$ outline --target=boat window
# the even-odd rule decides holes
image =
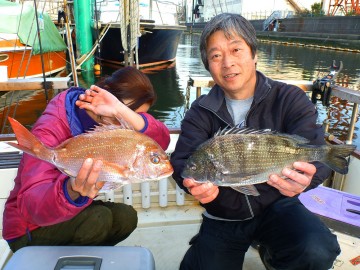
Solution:
[[[0,54],[0,62],[3,62],[9,59],[9,55],[7,54]]]

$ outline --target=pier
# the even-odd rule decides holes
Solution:
[[[263,27],[265,19],[253,20],[249,20],[255,28],[257,34],[257,38],[261,41],[278,42],[282,44],[321,47],[329,49],[360,53],[360,16],[324,16],[322,17],[304,17],[279,19],[280,25],[278,31],[263,31]],[[187,24],[187,31],[194,33],[200,33],[205,25],[207,23],[203,22],[201,23]]]

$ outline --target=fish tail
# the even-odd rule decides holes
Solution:
[[[349,161],[345,158],[348,157],[355,150],[356,146],[352,145],[343,144],[341,145],[332,145],[330,146],[330,150],[327,155],[325,159],[325,163],[332,169],[337,172],[341,174],[347,174],[348,170],[348,165]]]
[[[39,158],[41,158],[49,156],[50,149],[49,149],[43,145],[41,141],[36,138],[33,134],[20,123],[16,120],[10,117],[8,117],[8,119],[15,134],[18,143],[8,142],[8,144],[24,152]]]

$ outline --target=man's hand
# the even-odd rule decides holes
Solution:
[[[67,185],[68,193],[72,200],[76,200],[80,196],[86,196],[93,199],[97,196],[99,191],[103,186],[106,182],[97,181],[99,175],[101,171],[102,165],[102,161],[98,160],[95,163],[92,159],[88,158],[84,162],[76,178],[70,178]]]
[[[303,174],[285,167],[282,171],[282,174],[290,179],[284,179],[279,176],[274,174],[269,177],[268,184],[278,189],[280,193],[286,196],[291,197],[295,196],[303,192],[310,184],[314,174],[316,173],[316,167],[310,163],[304,162],[295,162],[293,165],[294,169],[298,170],[303,172]]]
[[[199,200],[202,204],[208,203],[212,201],[218,196],[219,192],[219,188],[211,183],[198,183],[193,180],[194,179],[188,178],[183,179],[183,184],[194,197],[195,199]]]

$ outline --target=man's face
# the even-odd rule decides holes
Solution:
[[[240,36],[233,34],[230,39],[227,39],[223,31],[217,31],[208,38],[207,45],[207,57],[209,65],[209,70],[215,82],[225,91],[226,95],[233,99],[245,99],[253,96],[256,82],[256,69],[257,55],[253,59],[250,47],[246,43]]]

